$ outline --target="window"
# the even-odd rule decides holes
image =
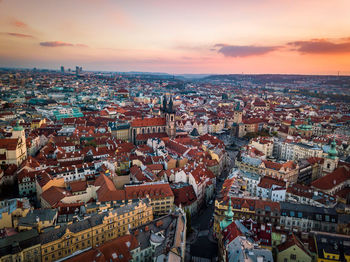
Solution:
[[[296,260],[296,255],[295,254],[291,254],[290,257],[291,260]]]

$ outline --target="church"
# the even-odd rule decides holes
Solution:
[[[168,137],[173,138],[176,136],[175,111],[173,107],[173,101],[171,97],[168,103],[165,95],[163,101],[161,108],[161,113],[160,117],[148,118],[142,118],[134,119],[131,123],[130,130],[131,142],[137,145],[141,144],[145,144],[149,138],[159,137],[157,138]]]

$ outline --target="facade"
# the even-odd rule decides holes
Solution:
[[[169,184],[164,182],[149,182],[151,183],[146,183],[139,185],[124,185],[125,195],[126,199],[131,200],[136,200],[140,198],[148,197],[150,200],[150,204],[152,207],[154,216],[158,216],[167,214],[173,209],[174,201],[174,195],[171,189]]]
[[[312,262],[313,258],[310,252],[298,238],[297,236],[292,233],[292,235],[288,236],[288,237],[287,241],[281,244],[277,247],[278,252],[277,257],[277,262],[299,261],[300,262]]]
[[[118,207],[114,209],[92,215],[88,218],[61,226],[57,226],[53,230],[40,234],[41,250],[41,261],[54,261],[68,256],[79,250],[84,250],[89,248],[98,246],[108,241],[124,235],[132,228],[144,224],[153,220],[153,212],[148,200],[146,199],[132,202],[126,205]]]
[[[153,221],[133,229],[130,233],[136,237],[139,244],[139,246],[136,250],[132,252],[133,257],[133,261],[160,261],[168,262],[177,261],[181,262],[185,261],[186,241],[186,215],[180,208],[168,214]]]
[[[285,202],[280,203],[281,214],[280,221],[280,225],[290,230],[304,231],[304,232],[313,230],[318,231],[332,232],[336,232],[337,227],[338,215],[334,208],[330,208],[318,207],[307,205],[301,204],[297,204]]]
[[[11,236],[1,239],[0,240],[0,262],[12,262],[16,261],[17,262],[21,261],[28,262],[38,262],[42,261],[41,258],[41,247],[39,235],[36,229],[32,229],[27,231],[21,232]]]
[[[256,199],[246,199],[234,197],[230,197],[230,202],[232,206],[233,219],[251,219],[259,223],[270,223],[275,226],[279,225],[280,221],[280,207],[279,203],[275,202]],[[217,238],[220,233],[220,225],[221,221],[225,218],[225,212],[228,210],[229,202],[228,196],[224,200],[215,200],[214,217],[214,233]]]
[[[329,262],[344,261],[350,261],[350,237],[348,236],[330,233],[320,232],[315,232],[313,237],[315,242],[316,250],[316,261],[319,262],[325,261]]]
[[[125,141],[129,141],[130,139],[130,125],[129,123],[125,123],[109,122],[109,127],[111,131],[111,134],[112,136]]]
[[[21,127],[17,122],[17,126],[13,128],[12,135],[10,138],[0,138],[0,163],[3,164],[15,164],[16,166],[20,166],[20,165],[27,157],[27,152],[25,134],[23,127]]]

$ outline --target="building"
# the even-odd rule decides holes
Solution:
[[[312,262],[313,260],[312,254],[310,252],[307,248],[299,239],[296,235],[292,233],[289,237],[288,235],[287,241],[277,246],[277,262],[295,261],[304,262]]]
[[[335,209],[333,208],[318,207],[309,205],[292,203],[286,202],[281,202],[280,205],[281,214],[280,219],[280,225],[290,230],[305,231],[309,231],[313,230],[318,231],[332,232],[336,232],[338,220],[338,215]]]
[[[10,165],[8,164],[13,164],[17,166],[21,166],[20,165],[27,157],[27,150],[26,145],[25,132],[22,126],[21,127],[17,121],[17,125],[13,128],[12,135],[10,138],[0,138],[0,163]]]
[[[350,166],[346,164],[341,163],[334,171],[312,182],[311,185],[314,188],[320,191],[324,192],[328,194],[334,195],[343,190],[348,190],[350,183]]]
[[[109,126],[112,136],[125,141],[129,141],[130,139],[130,125],[129,123],[125,123],[109,122]]]
[[[270,250],[262,248],[255,242],[254,238],[254,233],[248,230],[242,223],[237,220],[233,221],[233,213],[230,204],[228,209],[225,213],[225,218],[221,221],[220,226],[219,243],[218,241],[219,251],[219,261],[236,262],[273,262],[272,254]],[[229,199],[229,204],[231,202]]]
[[[250,141],[249,145],[255,148],[261,152],[267,157],[272,157],[273,152],[274,142],[272,138],[260,137],[256,138],[255,138]]]
[[[163,99],[163,106],[161,109],[161,117],[149,118],[141,118],[134,119],[131,123],[131,127],[130,131],[131,135],[131,142],[135,144],[145,144],[149,138],[159,137],[159,138],[167,136],[171,138],[175,138],[176,132],[175,111],[173,107],[173,102],[171,98],[168,104],[165,96]]]
[[[214,223],[213,230],[216,237],[220,234],[220,225],[221,221],[225,218],[225,213],[228,209],[230,202],[232,207],[233,217],[235,219],[244,219],[246,220],[251,219],[259,223],[270,223],[274,226],[279,225],[280,221],[280,203],[265,200],[244,198],[234,197],[229,197],[227,196],[221,199],[215,201],[214,216]]]
[[[108,241],[124,235],[132,228],[142,225],[153,220],[153,212],[148,200],[142,200],[132,201],[131,203],[94,214],[85,219],[80,219],[74,222],[68,222],[68,224],[57,226],[52,230],[40,234],[41,250],[41,261],[55,261],[71,255],[78,251],[96,247],[101,245]]]
[[[39,235],[37,229],[33,229],[27,231],[21,232],[11,236],[1,239],[0,240],[0,262],[11,262],[15,261],[17,262],[21,261],[30,262],[41,262],[41,247]]]
[[[93,248],[73,256],[64,261],[70,262],[91,261],[100,261],[98,262],[109,261],[121,262],[128,261],[140,261],[140,257],[136,255],[139,248],[139,244],[135,236],[131,235],[126,235],[117,238],[113,240],[108,241],[101,245]]]
[[[160,261],[168,262],[177,261],[181,262],[185,261],[186,241],[186,214],[180,209],[176,209],[176,210],[167,215],[154,220],[148,223],[133,229],[130,233],[136,237],[139,244],[139,246],[133,254],[134,261]]]
[[[329,149],[327,157],[324,159],[323,172],[323,173],[327,174],[332,172],[337,168],[339,160],[338,155],[338,153],[336,149],[336,143],[334,139],[333,140],[331,143],[331,148]]]
[[[344,261],[350,261],[350,236],[321,232],[314,232],[314,238],[316,249],[316,261],[319,262],[325,261],[329,262]]]
[[[146,198],[146,197],[150,199],[150,204],[152,207],[154,216],[158,216],[167,214],[173,209],[174,201],[174,195],[169,184],[164,182],[148,182],[150,183],[145,183],[138,185],[124,185],[125,195],[126,200],[136,200],[142,198]]]
[[[28,199],[26,198],[15,198],[13,199],[8,199],[1,201],[0,202],[0,229],[9,228],[16,228],[18,223],[18,220],[22,217],[26,216],[29,211],[30,213],[31,207],[31,206]]]

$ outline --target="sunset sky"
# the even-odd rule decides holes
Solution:
[[[0,67],[31,67],[58,69],[61,65],[72,68],[79,65],[88,70],[137,71],[179,73],[283,73],[320,74],[350,74],[350,0],[344,0],[189,0],[16,0],[0,0]]]

